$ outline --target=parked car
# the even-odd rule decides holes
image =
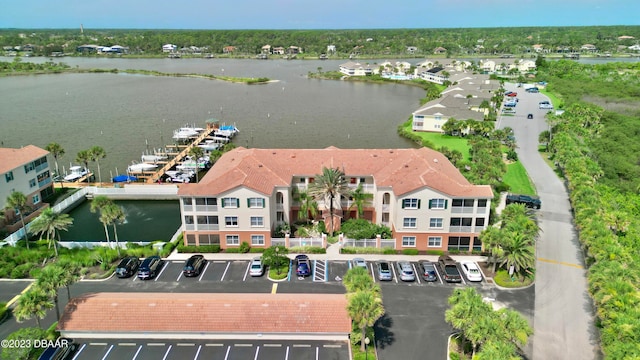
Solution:
[[[366,269],[367,267],[366,261],[362,258],[355,258],[354,257],[353,262],[354,267],[362,267]]]
[[[136,273],[140,264],[140,260],[136,257],[126,257],[121,260],[115,271],[116,275],[120,278],[124,278],[129,277]]]
[[[164,262],[160,257],[156,255],[157,256],[151,256],[145,259],[140,266],[138,270],[138,278],[143,279],[150,279],[155,277],[158,273],[162,266]]]
[[[472,262],[461,262],[461,267],[464,273],[468,280],[474,282],[478,282],[482,281],[482,276],[480,271],[476,264]]]
[[[539,88],[535,87],[531,87],[526,89],[526,91],[529,93],[537,93],[539,92]]]
[[[250,276],[254,276],[254,277],[258,276],[262,276],[264,272],[264,265],[260,257],[257,257],[252,260],[249,273],[250,273]]]
[[[38,360],[59,360],[70,359],[72,354],[77,350],[78,345],[74,343],[69,339],[66,345],[62,345],[58,346],[53,345],[48,347],[38,358]],[[59,339],[56,343],[60,341]]]
[[[527,119],[533,119],[533,114],[529,113],[527,116]]]
[[[539,102],[539,109],[553,109],[553,105],[548,101],[541,101],[543,102]]]
[[[393,276],[392,275],[391,268],[390,264],[386,261],[378,261],[377,267],[378,269],[378,277],[380,281],[391,281]]]
[[[541,201],[538,197],[534,196],[519,194],[507,194],[505,202],[507,206],[508,205],[514,203],[519,204],[523,204],[527,207],[530,208],[541,209]]]
[[[506,96],[510,96],[513,92],[511,91],[507,91],[503,94]]]
[[[296,269],[296,275],[299,276],[309,276],[311,273],[310,261],[307,255],[298,255],[295,257]]]
[[[443,255],[439,257],[438,261],[443,277],[446,282],[461,282],[462,278],[459,272],[455,261],[449,255]]]
[[[431,262],[427,261],[423,261],[420,263],[420,267],[422,271],[422,276],[425,281],[433,282],[438,280],[435,265]]]
[[[402,281],[406,281],[408,282],[415,281],[415,274],[411,265],[408,261],[399,261],[396,263],[397,267],[398,275]]]
[[[510,97],[516,97],[518,94],[515,92],[508,92],[504,94],[507,96]]]
[[[206,265],[207,262],[203,255],[194,255],[189,258],[183,268],[183,274],[187,277],[199,276],[201,272]]]

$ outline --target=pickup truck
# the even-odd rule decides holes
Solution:
[[[462,279],[458,269],[455,261],[450,256],[446,255],[439,256],[438,263],[440,268],[443,275],[443,279],[447,282],[454,282],[458,283],[462,281]]]
[[[513,194],[508,194],[506,198],[506,205],[514,203],[519,204],[523,204],[527,207],[531,208],[540,209],[541,207],[541,200],[537,197],[527,195]]]

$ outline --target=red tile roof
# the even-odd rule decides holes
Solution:
[[[342,168],[347,176],[373,176],[377,187],[391,187],[397,196],[428,187],[453,197],[485,197],[490,198],[494,195],[488,185],[472,185],[447,158],[439,152],[425,147],[417,149],[340,149],[333,147],[322,149],[248,149],[239,147],[223,155],[201,181],[197,184],[185,184],[179,188],[179,195],[209,196],[219,194],[243,186],[270,196],[276,186],[289,187],[293,176],[312,176],[322,173],[322,167]]]
[[[72,299],[67,305],[58,325],[58,330],[69,332],[114,333],[172,333],[261,333],[331,334],[348,334],[351,330],[351,321],[346,311],[347,301],[344,294],[306,294],[182,293],[90,293]]]
[[[50,152],[33,145],[28,145],[20,149],[8,148],[0,148],[0,174],[5,173],[23,165],[47,155]]]

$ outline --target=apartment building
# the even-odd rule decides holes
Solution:
[[[29,145],[19,149],[9,148],[0,148],[0,209],[4,209],[4,213],[5,223],[9,232],[15,232],[21,225],[15,223],[17,216],[14,210],[6,209],[6,201],[10,194],[15,191],[23,193],[27,199],[27,204],[31,209],[24,220],[28,221],[37,216],[46,204],[42,203],[43,199],[47,198],[53,194],[53,184],[47,158],[49,152],[33,145]]]
[[[271,236],[278,225],[297,221],[300,207],[296,194],[307,190],[324,168],[337,168],[344,173],[348,187],[354,190],[359,186],[374,196],[365,208],[364,218],[390,227],[396,240],[396,249],[412,248],[441,250],[454,249],[464,250],[481,249],[477,236],[488,225],[490,204],[494,194],[488,185],[474,185],[468,182],[443,154],[431,149],[341,149],[334,147],[322,149],[248,149],[239,147],[223,155],[204,178],[198,184],[183,184],[178,191],[185,245],[219,244],[222,248],[239,246],[244,241],[254,247],[271,246]],[[355,209],[351,208],[352,199],[344,197],[334,201],[336,229],[342,221],[355,216]],[[317,200],[321,213],[317,217],[329,224],[329,206],[321,198]]]

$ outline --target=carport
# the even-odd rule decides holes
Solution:
[[[57,328],[63,337],[73,338],[155,339],[241,339],[288,340],[321,340],[340,341],[347,340],[351,329],[351,321],[346,310],[347,302],[344,294],[304,294],[180,293],[105,293],[86,294],[72,299],[66,306]]]

